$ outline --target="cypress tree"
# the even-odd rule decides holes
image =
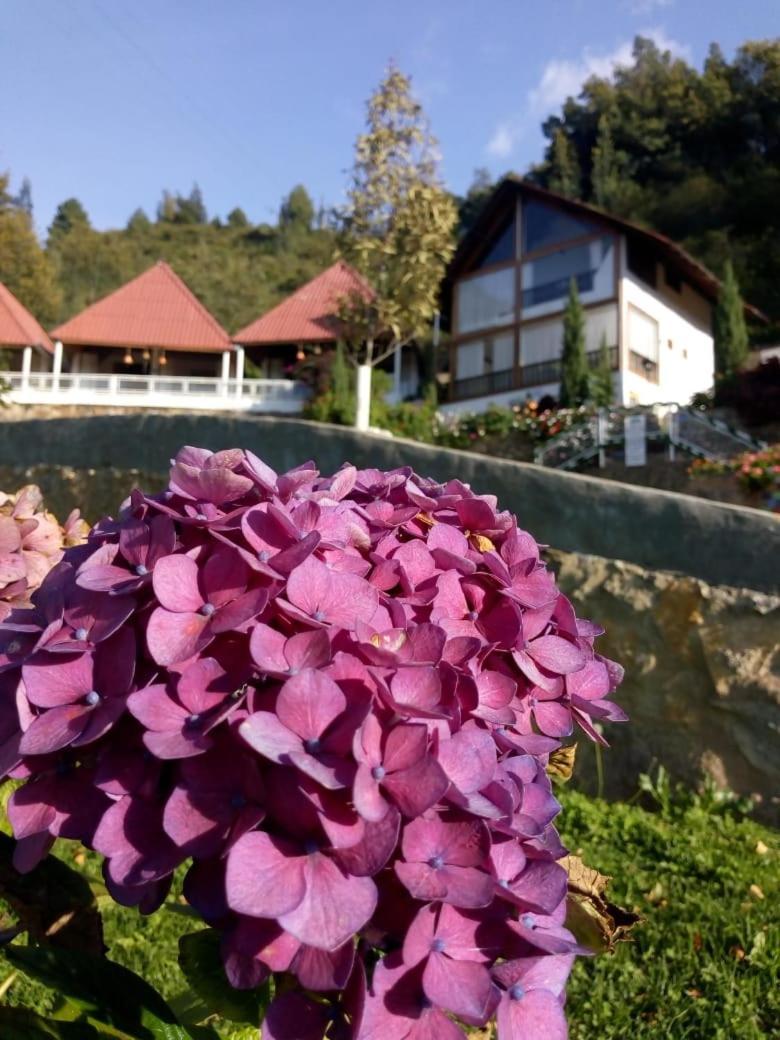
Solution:
[[[714,342],[716,373],[721,377],[727,377],[736,373],[748,357],[748,336],[744,316],[744,308],[736,278],[731,261],[726,261],[723,280],[714,316]]]
[[[599,117],[597,138],[592,153],[591,181],[594,200],[600,206],[606,209],[614,208],[620,186],[620,171],[609,116],[605,113]]]
[[[562,407],[577,407],[587,401],[589,394],[589,375],[585,344],[585,315],[580,301],[575,279],[572,278],[567,302],[563,318],[563,346],[561,364],[561,379],[559,399]]]
[[[613,394],[612,368],[606,334],[603,334],[601,339],[597,364],[590,374],[590,400],[599,407],[607,407],[612,404]]]
[[[581,173],[578,159],[574,146],[562,127],[558,127],[554,133],[549,155],[549,168],[548,185],[551,190],[570,198],[579,198],[581,194]]]

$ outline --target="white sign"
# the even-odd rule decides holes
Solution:
[[[646,444],[646,416],[642,414],[624,416],[625,463],[626,467],[635,466],[645,466],[647,461]]]

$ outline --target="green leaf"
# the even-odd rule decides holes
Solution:
[[[236,990],[231,986],[226,977],[220,953],[220,938],[213,929],[202,929],[181,936],[179,940],[179,964],[191,987],[207,1007],[232,1022],[258,1025],[268,998],[268,986],[263,986],[253,990]]]
[[[101,918],[89,882],[79,873],[54,856],[49,855],[33,870],[23,875],[16,871],[12,862],[15,841],[4,834],[0,834],[0,892],[18,918],[21,929],[26,930],[35,941],[67,948],[74,948],[100,954],[104,949]]]
[[[98,1024],[105,1024],[141,1040],[192,1040],[191,1035],[178,1023],[174,1014],[161,995],[140,977],[128,969],[107,959],[72,950],[60,950],[53,947],[28,947],[13,945],[5,949],[5,955],[12,964],[26,974],[56,991]]]
[[[45,1018],[26,1008],[4,1007],[0,1006],[0,1035],[8,1040],[98,1040],[99,1035],[92,1026],[84,1022],[65,1022]]]

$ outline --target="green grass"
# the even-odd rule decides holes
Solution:
[[[716,798],[683,795],[663,785],[655,790],[661,803],[656,812],[625,803],[607,803],[565,788],[561,821],[564,840],[588,863],[615,877],[609,892],[616,903],[639,910],[645,918],[631,942],[621,944],[616,953],[578,962],[571,980],[568,1003],[572,1040],[746,1040],[780,1036],[780,848],[777,833],[735,813]],[[110,956],[149,979],[170,999],[187,988],[176,961],[178,936],[194,927],[195,921],[165,909],[147,918],[106,901],[103,907]],[[34,1005],[45,1011],[52,1007],[51,995],[18,976],[5,997],[9,1003]],[[257,1032],[219,1026],[220,1034],[231,1040],[257,1036]],[[81,868],[98,877],[96,860],[89,856]],[[72,863],[76,849],[65,846],[60,854]],[[0,981],[10,973],[0,956]]]
[[[632,942],[621,944],[615,954],[577,962],[570,985],[568,1004],[572,1040],[661,1040],[746,1040],[780,1036],[780,849],[778,834],[747,819],[739,819],[707,798],[664,797],[664,806],[654,813],[625,803],[608,804],[568,790],[561,819],[564,840],[589,863],[615,878],[609,890],[615,902],[640,911],[645,917]]]

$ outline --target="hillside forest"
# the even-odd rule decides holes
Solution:
[[[543,157],[524,174],[546,187],[592,203],[669,235],[720,276],[730,259],[743,297],[769,315],[771,325],[752,331],[760,340],[775,337],[780,325],[780,40],[745,42],[729,61],[714,43],[701,70],[642,37],[636,37],[632,62],[608,78],[593,77],[542,126],[547,143]],[[168,261],[230,332],[253,320],[329,264],[339,248],[340,213],[315,208],[305,185],[295,185],[280,206],[276,223],[253,224],[239,205],[223,218],[211,215],[197,185],[187,194],[164,191],[154,215],[136,209],[122,229],[100,231],[92,227],[87,209],[76,197],[62,201],[42,243],[34,231],[34,192],[27,180],[14,191],[11,173],[0,175],[0,279],[50,328],[163,258]],[[461,235],[469,228],[494,182],[486,170],[477,170],[468,192],[457,200]]]

